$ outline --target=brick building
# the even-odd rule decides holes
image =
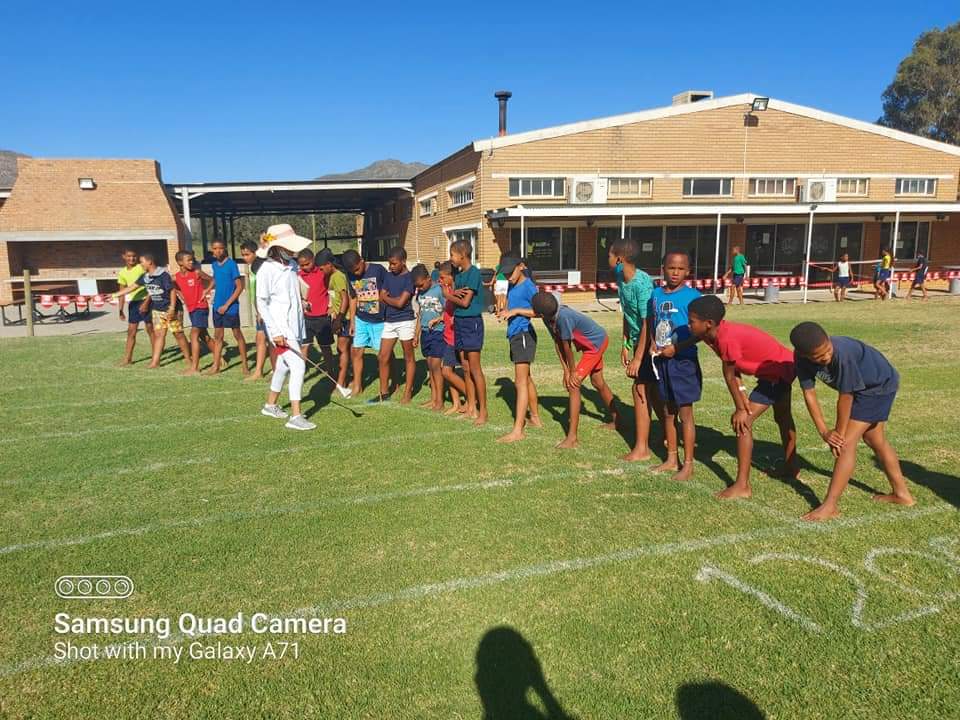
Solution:
[[[813,261],[832,261],[845,251],[855,260],[872,258],[897,234],[895,254],[902,267],[924,250],[934,266],[960,263],[960,204],[958,200],[960,148],[822,111],[749,94],[716,99],[708,92],[680,94],[672,106],[475,141],[414,177],[411,199],[378,207],[365,214],[363,229],[365,251],[377,258],[392,244],[403,243],[411,257],[427,263],[448,257],[448,243],[460,237],[473,241],[478,265],[492,267],[502,252],[524,254],[544,280],[592,282],[610,280],[605,251],[612,240],[626,234],[641,243],[643,267],[655,272],[665,250],[680,249],[692,255],[697,278],[712,278],[717,264],[722,276],[733,244],[743,246],[754,271],[801,274],[809,229]]]
[[[21,157],[18,161],[18,175],[8,196],[0,207],[0,304],[23,300],[22,277],[24,268],[30,270],[37,290],[77,293],[79,284],[98,283],[100,293],[113,289],[122,249],[126,247],[154,252],[161,264],[166,264],[180,247],[185,247],[187,234],[162,183],[158,164],[150,160],[37,159]]]

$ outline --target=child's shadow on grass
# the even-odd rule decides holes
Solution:
[[[900,465],[908,484],[912,483],[925,487],[933,492],[944,501],[960,509],[960,477],[948,475],[940,472],[931,470],[913,462],[900,458]],[[850,485],[872,494],[880,494],[889,492],[889,489],[879,490],[863,482],[851,478]],[[873,462],[876,468],[883,472],[883,467],[878,458],[873,455]]]
[[[681,720],[765,720],[766,716],[754,702],[734,688],[720,681],[709,681],[698,683],[688,683],[680,686],[676,692],[675,702],[678,715]]]

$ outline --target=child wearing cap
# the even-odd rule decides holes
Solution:
[[[507,334],[510,351],[510,357],[515,369],[516,406],[514,426],[511,431],[497,440],[503,443],[515,442],[525,438],[524,429],[529,411],[529,423],[536,427],[543,427],[539,415],[538,395],[531,373],[531,366],[535,356],[537,344],[537,336],[531,321],[534,313],[531,302],[537,293],[537,286],[525,275],[526,265],[522,260],[512,257],[502,257],[499,266],[509,285],[504,309],[498,315],[499,319],[508,321]]]
[[[531,300],[533,316],[541,318],[554,341],[563,371],[564,386],[569,391],[569,425],[566,437],[555,447],[564,449],[577,447],[579,419],[582,401],[580,388],[584,380],[589,377],[593,386],[599,393],[610,418],[603,427],[614,430],[619,418],[613,394],[603,376],[603,355],[608,345],[607,333],[602,327],[582,313],[565,306],[560,306],[556,298],[548,292],[540,291]],[[575,349],[584,353],[578,363],[575,357]]]

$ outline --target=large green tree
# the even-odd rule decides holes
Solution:
[[[883,94],[883,115],[878,122],[882,125],[954,144],[960,144],[960,21],[942,30],[936,29],[925,32],[918,38],[911,53],[899,65],[895,78]]]

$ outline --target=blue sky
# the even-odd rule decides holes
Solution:
[[[823,3],[754,3],[678,2],[648,11],[641,2],[464,3],[294,2],[40,2],[8,0],[0,5],[0,65],[3,69],[0,147],[39,156],[146,157],[160,160],[165,181],[311,178],[324,173],[351,170],[385,157],[432,162],[478,138],[497,134],[495,89],[510,89],[509,130],[518,131],[669,104],[672,94],[686,88],[713,89],[719,96],[752,91],[870,121],[881,114],[881,95],[921,31],[960,20],[960,6],[946,2],[925,2]]]

